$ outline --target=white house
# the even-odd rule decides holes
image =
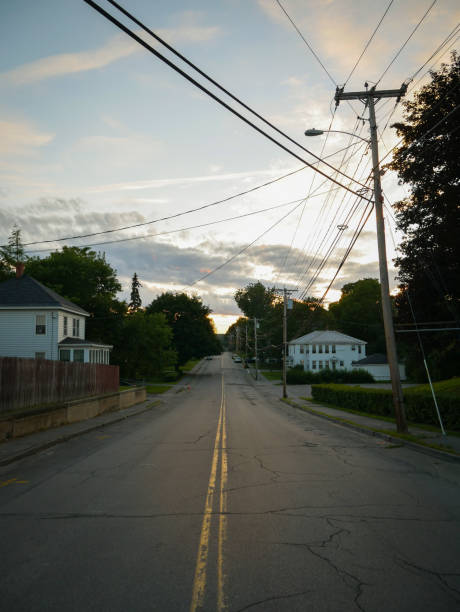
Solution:
[[[85,322],[89,313],[45,286],[30,276],[22,275],[20,268],[15,278],[0,283],[0,357],[15,357],[108,364],[111,346],[85,340]]]
[[[389,365],[386,355],[377,353],[356,361],[352,362],[352,369],[363,369],[369,372],[374,377],[375,381],[387,381],[391,380]],[[405,365],[400,363],[398,365],[401,380],[406,380]]]
[[[366,356],[366,342],[349,336],[337,331],[315,331],[296,339],[292,340],[288,343],[288,362],[291,367],[302,365],[305,370],[316,372],[323,369],[352,369],[352,362],[353,362]]]

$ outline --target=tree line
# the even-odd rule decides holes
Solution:
[[[86,247],[63,247],[61,251],[53,252],[46,257],[27,257],[21,244],[21,231],[16,226],[11,233],[7,245],[0,248],[0,282],[13,277],[16,262],[25,263],[25,273],[84,309],[90,314],[86,324],[86,339],[113,345],[111,363],[120,366],[120,376],[127,378],[152,378],[163,377],[172,370],[176,371],[190,359],[220,353],[221,347],[210,318],[211,310],[198,295],[189,295],[184,292],[164,292],[143,308],[139,292],[141,282],[135,272],[131,282],[130,302],[116,297],[122,288],[115,270],[106,259],[105,254],[96,252]]]

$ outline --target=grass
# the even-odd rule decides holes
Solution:
[[[393,430],[377,428],[362,424],[358,424],[354,421],[335,416],[329,415],[321,411],[308,406],[301,406],[294,401],[287,399],[283,399],[284,402],[292,406],[311,413],[328,418],[329,419],[341,423],[384,434],[392,437],[397,438],[418,444],[430,448],[443,451],[456,456],[460,456],[460,454],[450,446],[427,441],[422,437],[412,434],[399,433]],[[395,424],[395,420],[390,417],[381,417],[357,411],[349,410],[345,410],[336,406],[329,404],[322,403],[322,405],[337,409],[343,412],[348,412],[359,415],[366,416],[379,420],[383,420]],[[429,431],[439,431],[439,429],[429,426],[412,423],[411,424],[426,430],[430,427]],[[452,432],[448,431],[447,435],[454,435],[458,436],[458,432]],[[394,445],[391,447],[396,447],[399,445]]]
[[[275,381],[282,380],[282,371],[275,371],[277,370],[269,371],[261,370],[261,372],[265,378],[271,381]]]
[[[148,394],[161,394],[167,391],[172,387],[175,386],[172,384],[149,384],[146,386],[146,390]]]
[[[189,359],[182,367],[181,365],[181,370],[183,373],[187,373],[192,370],[195,365],[201,361],[201,359]]]

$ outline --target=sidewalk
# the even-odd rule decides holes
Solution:
[[[287,385],[287,403],[321,418],[326,419],[370,435],[383,437],[393,443],[406,445],[420,451],[450,460],[460,461],[460,436],[443,436],[440,431],[429,431],[409,424],[410,440],[400,437],[397,433],[395,424],[381,419],[369,417],[334,408],[317,403],[313,400],[309,401],[303,398],[310,396],[310,387],[306,385]],[[262,376],[254,383],[263,386],[265,390],[269,391],[270,395],[282,399],[282,385],[268,380]],[[446,447],[445,450],[434,448],[429,445]]]
[[[145,401],[134,406],[113,412],[109,412],[87,420],[50,429],[31,434],[23,437],[10,439],[5,441],[0,444],[0,466],[6,465],[55,445],[66,441],[83,434],[143,413],[149,410],[160,403],[157,396],[149,395]]]

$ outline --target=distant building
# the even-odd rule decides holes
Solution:
[[[18,266],[17,277],[0,283],[0,357],[15,357],[109,364],[111,345],[92,342],[85,339],[85,322],[90,313],[43,285],[32,277],[22,274],[23,267]]]
[[[290,341],[288,344],[288,363],[290,367],[294,367],[298,365],[302,365],[304,370],[309,371],[316,372],[323,369],[344,369],[351,370],[353,362],[366,356],[366,342],[349,336],[337,331],[327,331],[315,331],[303,336]]]
[[[376,381],[387,381],[391,380],[389,365],[386,355],[378,353],[376,353],[360,360],[354,361],[352,363],[352,369],[363,369],[369,372],[373,376]],[[402,364],[398,364],[399,366],[400,380],[406,380],[405,366]]]

